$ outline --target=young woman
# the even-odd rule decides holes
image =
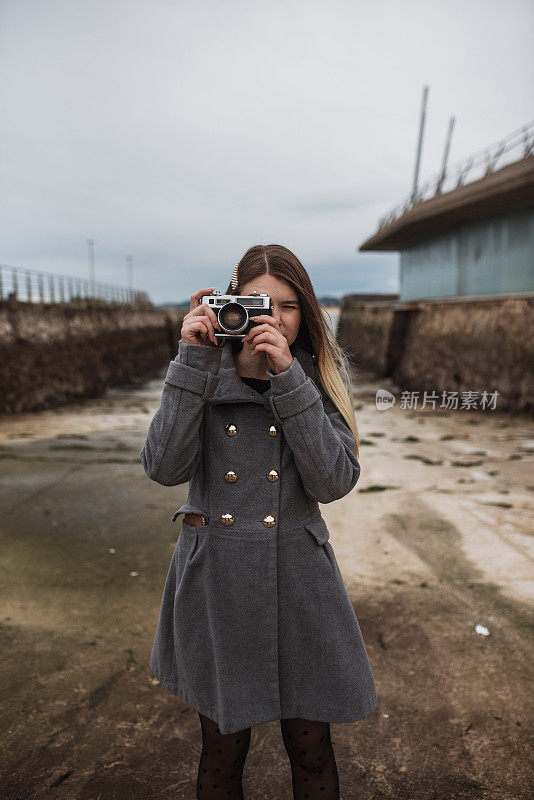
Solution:
[[[184,316],[178,354],[168,367],[160,406],[152,421],[140,456],[148,478],[169,487],[189,482],[188,500],[172,516],[185,515],[166,580],[150,663],[153,673],[166,689],[182,698],[198,712],[203,744],[197,779],[197,800],[243,798],[242,777],[253,725],[279,718],[284,746],[290,759],[294,800],[339,798],[339,783],[329,723],[360,720],[377,708],[376,688],[360,628],[341,575],[318,503],[330,503],[348,494],[359,479],[358,435],[350,393],[349,362],[327,325],[306,270],[292,252],[280,245],[255,246],[248,249],[235,270],[226,294],[266,293],[272,298],[272,315],[261,314],[243,340],[216,340],[219,322],[213,309],[199,300],[215,288],[201,289],[192,295],[190,312]]]

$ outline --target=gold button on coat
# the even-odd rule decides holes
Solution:
[[[268,515],[263,518],[263,524],[267,527],[273,527],[275,524],[275,520],[274,516],[270,515]]]
[[[234,470],[229,470],[225,475],[225,479],[229,482],[235,482],[237,479],[237,474]]]
[[[235,424],[230,423],[226,425],[225,430],[227,435],[230,436],[235,436],[237,433],[237,428]]]
[[[234,521],[234,517],[231,513],[226,513],[221,516],[221,521],[223,525],[228,526],[232,525]]]
[[[269,434],[272,436],[276,436],[278,432],[278,430],[277,426],[273,424],[269,428]]]
[[[269,480],[269,481],[273,482],[278,480],[279,479],[279,475],[277,471],[275,469],[271,469],[268,474],[267,476]]]

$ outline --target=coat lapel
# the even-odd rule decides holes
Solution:
[[[238,373],[234,358],[231,340],[227,339],[222,347],[221,362],[219,370],[219,380],[217,388],[213,396],[206,402],[213,404],[235,402],[254,402],[262,404],[266,407],[270,408],[270,397],[272,393],[271,387],[263,394],[259,393],[243,381]],[[314,356],[293,342],[290,348],[293,355],[299,362],[307,375],[315,381]]]

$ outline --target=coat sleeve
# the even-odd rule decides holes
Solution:
[[[219,381],[219,370],[223,348],[192,344],[180,341],[178,355],[169,364],[162,392],[161,403],[150,424],[145,443],[139,454],[146,474],[152,480],[166,486],[178,485],[189,481],[201,457],[201,447],[200,429],[205,403],[214,393]]]
[[[299,361],[295,358],[287,370],[278,374],[267,370],[271,382],[272,394],[270,400],[273,413],[291,449],[306,492],[320,503],[330,503],[348,494],[357,483],[360,473],[360,466],[355,453],[355,440],[351,430],[333,402],[325,393],[325,400],[313,380],[308,377]]]

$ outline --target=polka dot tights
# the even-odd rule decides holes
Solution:
[[[202,751],[200,759],[197,781],[197,800],[243,800],[242,778],[244,765],[249,748],[251,735],[251,727],[231,734],[221,734],[216,722],[198,712],[202,731]]]
[[[294,800],[339,800],[339,782],[336,762],[330,735],[330,726],[329,722],[311,721],[300,718],[280,719],[281,729],[284,745],[290,759]]]
[[[330,723],[300,718],[280,719],[283,743],[290,760],[294,800],[339,800],[339,782],[336,762],[330,735]],[[251,727],[231,734],[221,734],[216,722],[199,713],[202,733],[202,747],[197,780],[197,800],[244,800],[242,783],[243,771],[250,744]]]

